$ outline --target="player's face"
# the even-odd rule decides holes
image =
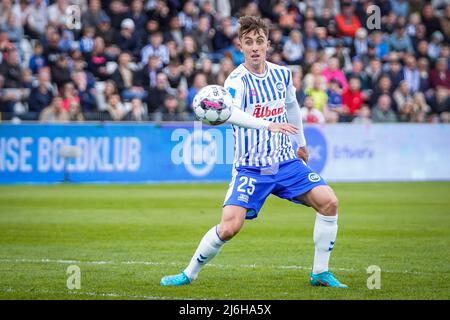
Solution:
[[[261,66],[263,66],[269,46],[270,45],[268,39],[262,31],[253,31],[244,35],[240,40],[240,45],[244,54],[246,64],[250,67],[255,70],[259,70]]]

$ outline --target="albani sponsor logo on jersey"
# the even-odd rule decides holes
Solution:
[[[267,106],[263,106],[259,104],[257,105],[256,105],[253,112],[253,116],[257,118],[261,118],[268,117],[276,116],[282,114],[284,111],[284,107],[276,107],[272,109]]]

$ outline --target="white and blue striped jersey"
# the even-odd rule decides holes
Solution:
[[[292,83],[292,71],[285,67],[266,62],[266,71],[264,75],[258,75],[251,72],[242,64],[231,73],[226,80],[224,86],[230,93],[234,100],[233,107],[238,108],[252,116],[273,122],[287,122],[286,102],[291,102],[296,99],[294,87]],[[281,133],[273,133],[267,130],[246,128],[232,125],[235,142],[235,150],[234,167],[248,166],[253,167],[262,167],[269,166],[297,158],[289,136]]]

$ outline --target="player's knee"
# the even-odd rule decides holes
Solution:
[[[334,195],[330,195],[325,202],[322,207],[321,214],[333,216],[337,214],[339,203],[339,202],[338,198]]]
[[[230,222],[224,223],[220,225],[219,230],[220,236],[223,240],[227,241],[233,238],[239,231],[241,227],[241,224],[237,222],[232,221]]]

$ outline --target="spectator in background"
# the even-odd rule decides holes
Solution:
[[[296,65],[300,64],[304,51],[302,40],[302,36],[299,30],[293,30],[289,33],[289,37],[285,43],[283,47],[283,57],[285,61],[286,61],[288,65]]]
[[[29,61],[29,67],[31,70],[33,74],[38,74],[41,69],[46,65],[45,59],[43,55],[43,47],[41,43],[37,42],[36,42],[33,48],[33,53]]]
[[[332,80],[329,84],[327,91],[326,91],[328,98],[327,108],[324,111],[324,115],[327,123],[334,123],[339,121],[339,116],[343,111],[342,89],[338,81]]]
[[[415,115],[412,101],[406,101],[399,110],[398,115],[398,121],[401,122],[414,122],[416,118]]]
[[[324,112],[327,107],[328,97],[326,91],[325,92],[327,85],[323,82],[323,78],[319,77],[315,77],[313,84],[313,87],[309,88],[306,89],[305,92],[307,96],[311,96],[313,99],[315,108],[322,112]]]
[[[173,40],[176,44],[178,48],[183,46],[183,39],[186,33],[184,31],[181,26],[180,20],[178,16],[174,16],[170,18],[169,27],[169,31],[166,33],[165,38]],[[206,30],[207,33],[210,30]]]
[[[404,79],[409,83],[411,93],[414,93],[420,90],[420,76],[419,71],[417,68],[417,62],[415,56],[411,54],[409,54],[404,57],[405,65],[403,68],[403,75]]]
[[[8,50],[6,58],[0,65],[0,72],[4,77],[4,84],[5,88],[22,88],[22,82],[21,78],[22,68],[20,62],[19,55],[17,50]]]
[[[317,123],[321,124],[325,123],[325,118],[322,112],[316,109],[315,107],[314,98],[310,96],[306,96],[305,98],[303,107],[300,110],[303,122],[306,123]]]
[[[196,74],[195,65],[194,59],[190,57],[186,57],[188,58],[184,59],[182,67],[182,71],[183,75],[187,81],[188,87],[189,88],[193,85],[194,79]]]
[[[439,30],[440,26],[440,22],[438,18],[436,16],[432,5],[429,1],[423,5],[422,10],[421,20],[425,27],[426,33],[426,37],[430,39],[432,34],[435,30]]]
[[[225,55],[231,58],[233,62],[234,66],[238,66],[244,62],[244,55],[241,49],[240,50],[239,40],[238,35],[234,36],[232,42],[232,46],[227,49],[229,50],[226,50]]]
[[[83,27],[96,27],[100,24],[106,21],[110,21],[106,13],[101,7],[101,1],[99,0],[90,0],[89,2],[88,9],[83,12],[81,18],[81,20]]]
[[[368,52],[368,43],[369,45],[368,38],[368,33],[366,29],[364,28],[359,28],[356,32],[354,41],[353,42],[353,52],[352,56],[361,57],[367,54]]]
[[[382,74],[382,66],[381,61],[377,58],[372,58],[369,63],[370,64],[366,67],[365,71],[368,77],[368,84],[369,88],[375,88]]]
[[[420,114],[421,113],[426,114],[430,113],[431,109],[431,108],[427,103],[425,99],[425,96],[422,92],[418,92],[414,95],[413,100],[413,106],[414,112],[416,115]],[[416,117],[417,120],[417,115]]]
[[[363,95],[360,89],[361,85],[359,78],[355,77],[349,78],[349,88],[345,89],[342,95],[342,100],[344,107],[343,112],[340,113],[340,117],[341,121],[345,121],[346,122],[351,121],[363,104],[364,102]]]
[[[156,86],[150,89],[148,95],[147,101],[148,111],[151,114],[155,112],[159,107],[163,105],[165,98],[170,94],[176,94],[176,90],[170,88],[168,82],[166,74],[162,72],[157,74],[156,81]]]
[[[440,26],[445,38],[447,43],[450,42],[450,3],[448,3],[445,8],[444,14],[443,15],[440,19]]]
[[[274,52],[283,52],[284,42],[282,30],[278,27],[274,26],[270,32],[269,37],[271,45],[268,51],[270,56]]]
[[[127,52],[122,52],[119,56],[118,63],[118,67],[111,76],[111,78],[116,84],[120,94],[123,99],[128,100],[136,97],[140,98],[144,97],[145,93],[142,87],[136,85],[136,80],[134,75],[129,66],[131,62],[132,58],[131,54]]]
[[[215,52],[221,55],[223,55],[226,49],[230,47],[232,45],[232,41],[234,34],[232,26],[231,19],[229,18],[224,18],[221,22],[220,28],[215,32],[213,40],[213,47]]]
[[[142,68],[143,69],[138,70],[134,73],[133,80],[133,85],[139,87],[144,88],[144,91],[154,87],[157,85],[157,73],[161,72],[160,63],[160,58],[157,56],[151,56],[148,61],[147,65]],[[142,98],[145,99],[144,95]]]
[[[110,17],[111,21],[111,25],[112,29],[116,32],[121,30],[121,22],[126,18],[127,8],[124,3],[120,0],[114,0],[109,3],[109,8],[107,11],[109,17]]]
[[[361,90],[365,101],[370,94],[369,80],[368,76],[366,72],[363,68],[364,68],[364,66],[362,62],[359,58],[355,57],[356,58],[353,58],[351,70],[345,74],[347,80],[353,77],[357,77],[360,81]]]
[[[409,5],[408,1],[402,0],[390,0],[392,11],[396,16],[405,18],[408,16],[409,12]]]
[[[378,99],[376,104],[372,111],[372,118],[373,122],[380,122],[378,123],[385,122],[397,122],[397,118],[395,112],[392,110],[391,105],[391,100],[390,96],[386,94],[382,94]]]
[[[343,1],[341,4],[342,13],[336,16],[336,21],[338,33],[343,39],[346,45],[351,44],[351,40],[355,37],[357,29],[361,28],[361,24],[358,18],[354,13],[354,7],[350,1]]]
[[[35,0],[32,4],[28,6],[27,11],[26,32],[30,37],[34,39],[38,39],[42,35],[43,35],[46,27],[48,23],[48,16],[46,4],[43,0]]]
[[[47,106],[49,106],[54,96],[51,84],[50,72],[48,68],[43,68],[39,71],[38,78],[38,83],[36,87],[32,88],[29,96],[28,97],[28,106],[29,112],[35,113],[36,115],[43,111]]]
[[[413,96],[410,92],[409,85],[407,81],[406,80],[402,80],[397,88],[393,93],[393,98],[397,107],[397,111],[401,112],[407,102],[411,104],[411,112],[412,110],[412,106]]]
[[[369,43],[373,44],[375,51],[376,57],[381,60],[382,60],[388,55],[390,51],[389,48],[389,44],[386,40],[382,32],[380,31],[374,31],[371,35],[371,43],[369,39]]]
[[[98,79],[101,81],[104,81],[109,78],[109,74],[106,66],[108,61],[107,57],[105,53],[105,45],[104,40],[100,37],[96,37],[94,40],[94,46],[92,51],[88,59],[87,69]]]
[[[411,40],[409,36],[406,32],[406,28],[404,24],[403,23],[399,23],[396,27],[394,33],[390,36],[389,40],[389,44],[390,50],[396,51],[402,54],[403,53],[410,53],[410,54],[414,53],[414,51]]]
[[[325,78],[328,84],[333,79],[339,82],[341,86],[344,90],[348,87],[348,83],[346,78],[345,75],[341,69],[339,64],[339,60],[336,58],[331,58],[327,66],[323,71],[322,74]]]
[[[448,89],[442,87],[438,87],[435,94],[431,100],[430,103],[432,115],[434,117],[439,121],[445,122],[449,122],[450,108],[450,97]]]
[[[59,28],[65,28],[66,24],[66,20],[68,19],[66,15],[66,9],[67,9],[69,5],[68,0],[56,0],[56,2],[51,5],[47,8],[48,18],[48,22],[53,25]]]
[[[422,58],[420,58],[417,63],[417,67],[419,72],[420,78],[420,89],[419,91],[423,92],[428,95],[426,96],[432,95],[430,88],[429,66],[429,62],[428,59]]]
[[[121,23],[121,28],[119,33],[116,38],[116,43],[122,51],[129,51],[134,57],[138,57],[140,52],[140,39],[135,29],[135,25],[132,19],[126,18]]]
[[[51,102],[48,106],[43,109],[39,115],[39,121],[45,123],[58,123],[69,122],[70,120],[69,112],[68,111],[63,109],[62,106],[62,98],[58,96],[55,96],[51,101]]]
[[[108,102],[110,97],[115,94],[119,94],[118,90],[114,81],[112,80],[106,80],[102,91],[100,91],[96,92],[96,95],[98,110],[103,111],[107,110],[108,106]]]
[[[83,71],[76,71],[73,75],[73,81],[79,97],[80,101],[80,105],[82,112],[92,112],[97,110],[97,102],[95,94],[95,88],[88,88],[87,74]]]
[[[119,121],[123,120],[128,112],[128,111],[126,107],[122,102],[119,94],[114,94],[109,97],[109,98],[107,102],[107,110],[106,110],[109,115],[110,118],[114,121]]]
[[[71,110],[76,110],[76,108],[80,108],[80,99],[77,92],[76,92],[74,84],[71,82],[66,82],[60,89],[60,95],[62,98],[62,109],[69,112]]]
[[[112,47],[110,46],[116,47],[115,38],[115,33],[111,26],[111,19],[106,14],[102,14],[99,19],[99,23],[96,26],[96,37],[99,37],[103,39],[105,43],[105,47]]]
[[[158,68],[162,68],[169,63],[169,53],[167,48],[165,44],[163,44],[163,36],[161,32],[157,32],[150,35],[150,43],[143,48],[141,52],[141,65],[147,65],[148,61],[151,56],[157,56],[159,59],[159,63]]]
[[[313,63],[309,71],[305,76],[303,80],[305,90],[313,86],[314,80],[318,77],[322,79],[321,81],[325,84],[326,84],[327,80],[323,75],[323,67],[321,63],[320,62],[317,62]]]
[[[219,70],[217,76],[217,82],[218,84],[223,86],[226,79],[231,73],[234,69],[234,65],[231,59],[226,57],[225,57],[221,60]]]
[[[166,74],[170,88],[175,89],[180,89],[187,90],[187,82],[185,78],[182,73],[182,68],[181,64],[177,61],[176,60],[172,60],[169,64],[163,71]]]
[[[369,102],[369,104],[372,108],[378,101],[380,96],[385,95],[391,96],[393,92],[392,83],[388,75],[384,74],[380,78],[376,87],[371,95]],[[392,101],[389,103],[392,104]]]
[[[207,84],[216,84],[217,82],[216,74],[212,71],[213,65],[211,59],[205,58],[200,61],[200,65],[199,72],[203,73],[206,77]]]
[[[0,29],[1,29],[8,34],[8,38],[11,43],[15,45],[16,48],[19,48],[20,42],[23,38],[24,32],[23,28],[20,22],[15,15],[11,14],[7,19],[7,20],[4,24],[0,25]]]
[[[125,15],[126,18],[130,19],[134,22],[135,28],[136,31],[139,39],[141,39],[144,34],[146,25],[148,19],[144,11],[143,0],[132,0],[131,3],[130,7],[128,11]]]
[[[368,105],[362,105],[360,109],[358,110],[356,114],[357,115],[354,119],[353,117],[352,123],[359,124],[371,124],[372,122],[371,115],[371,111]]]
[[[51,66],[51,77],[53,81],[56,85],[57,87],[61,87],[66,83],[71,81],[71,73],[69,67],[69,63],[68,59],[66,55],[60,55],[57,59],[55,65]]]
[[[196,7],[192,1],[186,1],[184,4],[183,9],[178,15],[180,22],[181,26],[182,26],[186,33],[190,33],[194,27],[195,25],[196,18],[197,12]]]
[[[147,120],[147,113],[145,108],[141,100],[137,98],[135,98],[131,100],[131,109],[127,114],[124,119],[128,121],[142,122],[143,121]]]
[[[93,27],[85,27],[83,30],[83,35],[80,40],[80,46],[79,48],[82,54],[86,57],[88,57],[94,49],[95,45],[95,28]]]
[[[428,57],[434,62],[440,55],[441,46],[442,46],[444,38],[441,32],[439,31],[434,31],[431,37],[431,40],[428,46]]]
[[[213,52],[213,41],[215,30],[211,28],[210,21],[207,16],[203,15],[204,16],[200,16],[197,26],[192,30],[192,36],[197,44],[197,48],[202,52],[209,54]]]
[[[190,57],[197,61],[201,58],[197,49],[196,43],[194,40],[192,36],[186,35],[183,39],[183,46],[180,55],[183,60],[188,57]]]
[[[315,51],[318,51],[319,47],[319,41],[316,36],[315,29],[317,26],[316,22],[312,19],[307,19],[309,20],[305,20],[304,24],[303,33],[303,44],[305,49],[311,49]]]
[[[303,87],[302,78],[302,73],[299,71],[294,71],[292,74],[292,78],[293,84],[296,89],[296,98],[300,106],[304,104],[304,100],[306,96],[306,94]]]
[[[450,90],[450,71],[448,68],[448,63],[446,58],[441,58],[437,60],[435,67],[430,73],[430,84],[431,88],[436,89],[439,87],[442,87],[447,89]]]
[[[195,96],[201,88],[205,87],[207,84],[207,79],[205,74],[201,73],[197,73],[194,78],[193,86],[189,88],[188,93],[187,100],[187,104],[189,108],[190,112],[192,110],[192,106],[193,100]]]
[[[158,121],[181,121],[185,120],[182,113],[179,112],[179,108],[178,101],[176,97],[172,95],[167,95],[164,99],[161,109],[160,107],[155,115],[155,120]]]
[[[393,88],[397,88],[401,81],[404,80],[404,75],[402,67],[397,57],[397,55],[391,55],[391,57],[389,61],[389,64],[388,69],[386,73],[389,77],[391,81],[392,85]]]

